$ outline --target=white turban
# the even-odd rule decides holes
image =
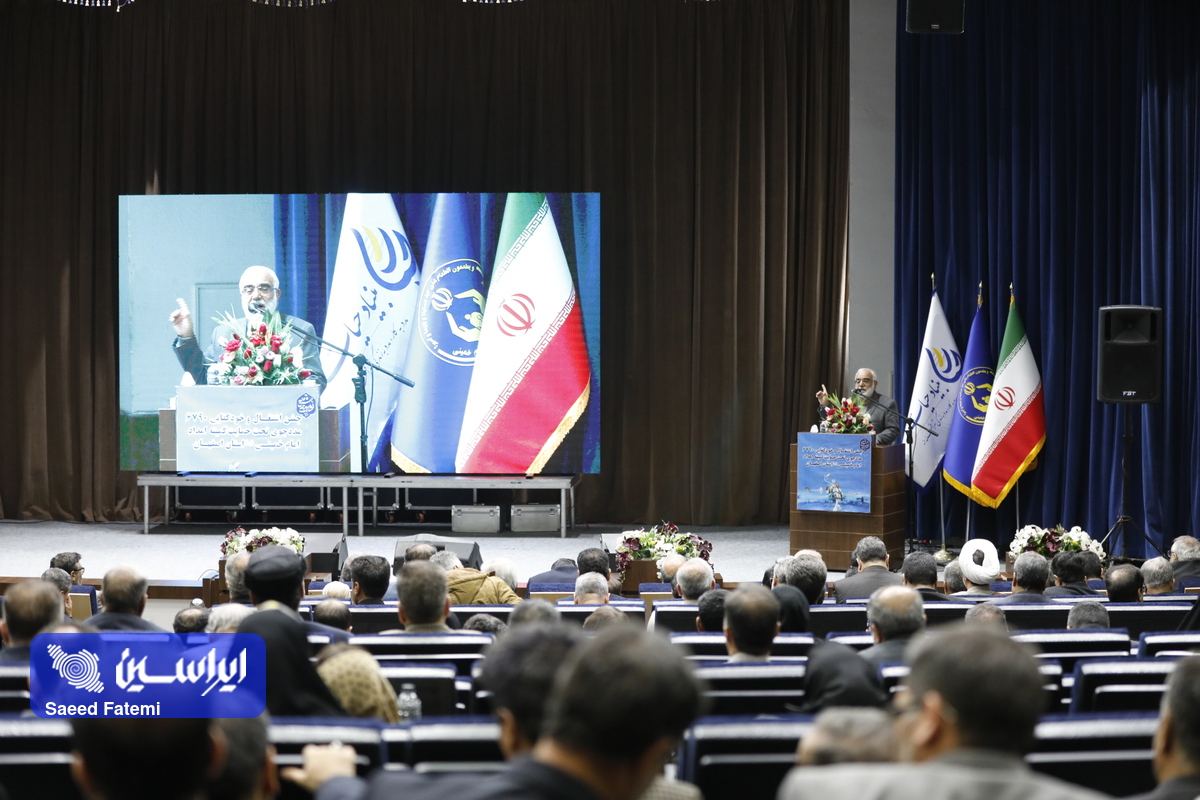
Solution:
[[[997,549],[991,541],[982,539],[972,539],[964,543],[958,559],[964,578],[973,584],[986,586],[998,578],[1000,570]],[[983,564],[976,564],[973,557],[976,552],[983,552]]]

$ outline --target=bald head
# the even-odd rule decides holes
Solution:
[[[111,569],[105,574],[102,583],[102,600],[105,610],[110,612],[134,614],[140,616],[144,608],[148,585],[147,579],[131,566],[119,566]]]
[[[687,560],[683,555],[676,553],[670,555],[663,559],[660,571],[663,582],[675,583],[675,578],[679,569]]]
[[[917,590],[906,586],[889,586],[876,590],[871,596],[867,605],[867,619],[880,642],[917,632],[925,626],[925,617],[921,595]]]
[[[684,563],[678,570],[676,574],[676,582],[684,600],[697,601],[703,593],[715,587],[713,572],[708,562],[700,558],[693,558]]]

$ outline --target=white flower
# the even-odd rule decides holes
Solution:
[[[303,354],[301,346],[297,346],[292,348],[289,352],[293,359],[292,364],[296,369],[303,369]]]

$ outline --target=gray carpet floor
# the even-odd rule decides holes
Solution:
[[[215,569],[220,555],[220,544],[229,525],[193,524],[157,525],[145,536],[139,523],[77,523],[0,520],[0,575],[37,577],[48,566],[50,558],[58,552],[73,551],[81,553],[88,578],[100,578],[110,567],[129,563],[153,580],[197,580],[206,570]],[[349,554],[366,553],[392,558],[397,539],[423,532],[477,541],[483,558],[506,557],[515,562],[519,579],[547,570],[557,557],[574,557],[581,549],[600,545],[600,535],[637,527],[618,525],[590,525],[569,529],[565,540],[554,534],[456,534],[447,528],[369,527],[361,538],[352,531],[347,540]],[[778,557],[788,553],[790,531],[783,525],[734,528],[684,527],[713,542],[712,561],[716,570],[728,581],[758,581]],[[340,533],[340,526],[292,524],[298,532]]]

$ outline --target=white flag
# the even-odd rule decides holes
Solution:
[[[914,427],[911,458],[913,481],[924,489],[933,476],[937,474],[946,451],[950,424],[963,371],[963,361],[947,322],[939,299],[935,291],[932,297],[927,324],[907,414],[921,427]]]
[[[350,357],[327,349],[322,350],[322,367],[328,381],[321,398],[322,407],[339,408],[354,400],[353,380],[358,370],[351,357],[360,354],[394,374],[403,375],[414,308],[419,289],[417,265],[395,205],[390,194],[347,194],[324,330],[324,339],[352,353]],[[380,435],[395,406],[399,385],[391,378],[367,368],[368,417],[368,459],[375,452]]]

